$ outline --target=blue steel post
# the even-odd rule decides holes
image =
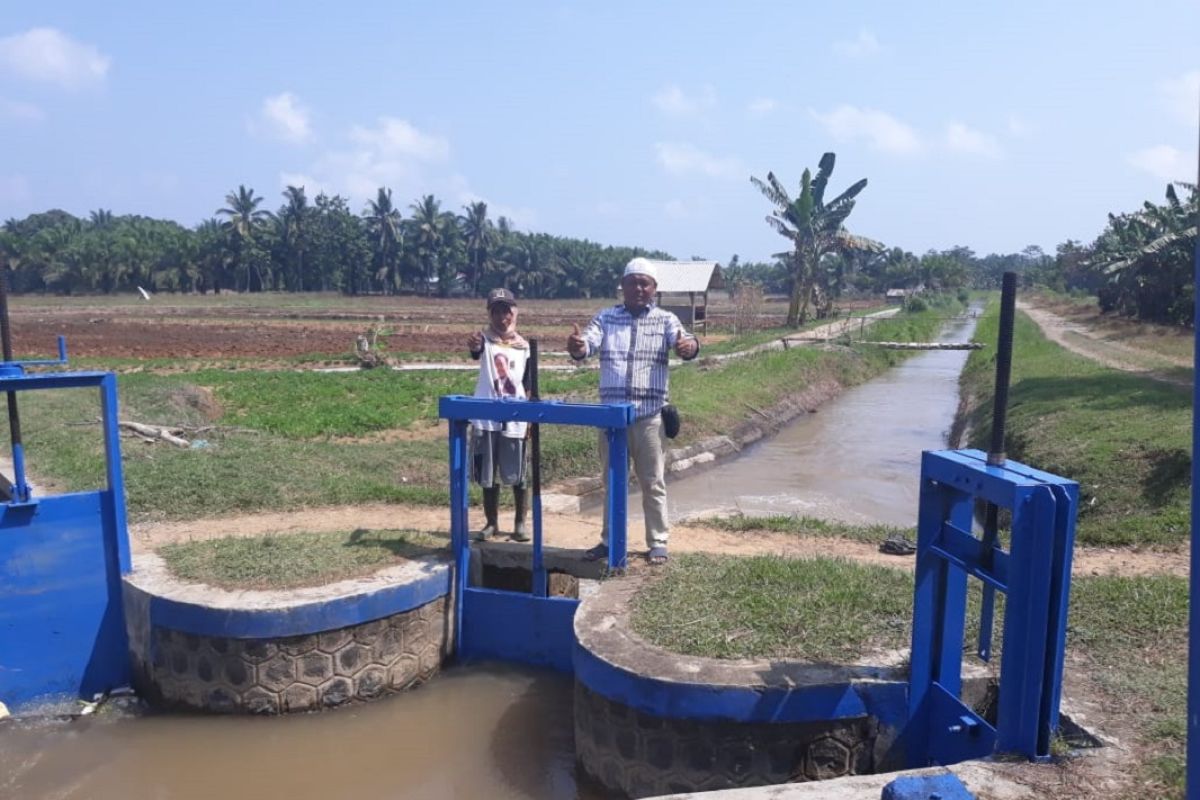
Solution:
[[[451,546],[455,556],[456,571],[454,577],[454,648],[461,648],[462,610],[464,594],[468,584],[469,574],[470,543],[468,533],[467,449],[466,432],[468,421],[461,419],[450,419],[449,424],[449,459],[451,483]]]
[[[1030,757],[1049,755],[1048,709],[1043,708],[1043,692],[1047,662],[1046,648],[1051,642],[1050,595],[1054,557],[1056,504],[1052,490],[1047,486],[1037,486],[1024,494],[1012,510],[1009,578],[1001,671],[1004,688],[998,700],[997,749],[1002,752],[1019,752]]]
[[[608,566],[610,570],[624,569],[627,562],[627,530],[628,459],[627,442],[627,433],[625,429],[610,428],[606,430],[609,457],[607,480],[608,485],[606,517],[609,536]]]
[[[1200,457],[1200,344],[1200,234],[1196,238],[1194,254],[1194,334],[1195,338],[1194,357],[1191,484],[1191,545],[1189,615],[1188,724],[1186,795],[1189,800],[1200,800]],[[1200,228],[1200,209],[1197,210],[1197,223]],[[1200,164],[1196,181],[1200,182]]]
[[[108,485],[107,494],[112,507],[111,517],[114,528],[115,550],[114,555],[121,575],[131,572],[131,561],[127,533],[126,505],[120,445],[117,379],[114,373],[106,373],[101,381],[100,388],[104,434],[107,479]],[[114,596],[120,597],[121,593],[119,578],[114,576],[116,581]],[[60,336],[60,353],[66,352]]]

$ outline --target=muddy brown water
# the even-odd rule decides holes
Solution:
[[[668,488],[669,512],[674,519],[740,512],[758,516],[776,514],[808,516],[849,522],[915,526],[918,501],[920,460],[922,450],[945,448],[959,399],[958,379],[970,351],[960,350],[925,350],[869,382],[849,390],[810,414],[802,415],[770,439],[750,446],[734,459],[672,480]],[[971,316],[947,323],[936,342],[969,341],[977,321]],[[630,542],[641,543],[641,498],[632,492],[629,506]],[[676,399],[686,415],[686,397]]]
[[[448,668],[428,685],[375,703],[297,717],[259,718],[154,714],[143,716],[93,716],[70,722],[0,723],[0,798],[18,800],[195,800],[285,797],[300,800],[348,796],[410,800],[487,797],[502,800],[598,800],[605,793],[577,775],[574,759],[571,681],[568,677],[499,665]],[[748,514],[785,513],[906,525],[915,524],[920,450],[944,447],[958,399],[957,379],[967,356],[965,351],[928,351],[791,424],[772,439],[750,448],[735,460],[673,482],[668,490],[673,517],[738,510]],[[973,330],[974,320],[948,325],[940,341],[966,340]],[[630,500],[631,521],[641,519],[637,497]]]
[[[445,800],[449,798],[495,798],[499,800],[596,800],[605,796],[592,785],[580,786],[575,772],[572,720],[572,683],[570,677],[498,665],[449,668],[424,687],[372,703],[309,715],[263,718],[156,714],[138,717],[97,715],[67,722],[0,723],[0,798],[16,800],[173,800],[252,799],[325,800],[344,797]]]

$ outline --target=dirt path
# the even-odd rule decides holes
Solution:
[[[1187,360],[1149,352],[1106,338],[1087,326],[1065,318],[1047,309],[1034,306],[1019,300],[1016,307],[1027,314],[1038,326],[1046,337],[1060,346],[1110,368],[1141,374],[1158,381],[1187,388],[1191,388],[1191,382],[1177,377],[1164,374],[1163,370],[1175,367],[1189,368],[1193,365]]]
[[[355,506],[339,506],[179,522],[141,523],[129,526],[133,553],[152,551],[168,543],[228,537],[306,532],[412,528],[424,531],[449,533],[449,513],[447,509],[402,505],[370,504]],[[706,552],[733,555],[778,555],[791,558],[842,557],[858,562],[910,569],[914,559],[881,554],[875,544],[842,538],[807,537],[783,533],[733,533],[692,524],[676,524],[672,531],[672,549],[677,552]],[[1105,575],[1188,574],[1188,553],[1094,548],[1077,548],[1072,569],[1075,575]],[[547,546],[586,549],[599,541],[600,521],[572,515],[543,513],[543,528]],[[628,533],[631,553],[644,552],[640,527],[632,524]],[[509,511],[501,511],[502,526],[509,522]]]

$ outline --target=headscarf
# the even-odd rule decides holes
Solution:
[[[483,332],[486,339],[495,344],[501,344],[518,349],[528,349],[528,342],[516,330],[516,323],[518,312],[517,306],[510,306],[512,313],[511,322],[504,328],[497,327],[489,311],[489,325]]]

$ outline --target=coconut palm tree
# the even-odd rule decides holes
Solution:
[[[483,201],[477,201],[464,206],[465,214],[462,218],[461,226],[467,252],[470,272],[469,278],[472,294],[478,294],[479,281],[485,271],[491,264],[491,252],[496,240],[496,232],[491,222],[487,218],[487,204]]]
[[[371,239],[373,252],[374,279],[387,294],[393,294],[399,286],[400,280],[398,269],[399,258],[402,242],[402,220],[400,212],[393,204],[391,190],[379,187],[375,201],[368,201],[368,208],[363,215]]]
[[[427,294],[431,284],[438,275],[438,267],[440,251],[445,237],[443,228],[444,220],[439,203],[433,195],[425,195],[421,200],[409,206],[413,213],[412,225],[414,230],[413,245],[413,255],[419,271],[422,294]]]
[[[262,291],[264,284],[259,255],[256,246],[256,237],[261,228],[272,215],[268,211],[258,208],[264,198],[255,196],[253,189],[249,189],[240,184],[237,190],[226,195],[226,207],[218,209],[215,213],[226,218],[224,226],[229,238],[234,268],[244,269],[246,282],[244,288],[248,291]]]
[[[793,200],[773,173],[769,173],[765,182],[752,176],[750,181],[777,207],[765,220],[780,234],[792,243],[792,252],[780,256],[789,259],[793,277],[787,324],[792,327],[798,327],[806,322],[810,304],[819,281],[824,278],[820,271],[822,259],[829,253],[859,249],[869,250],[882,249],[882,245],[866,238],[852,235],[844,228],[844,222],[854,208],[855,198],[867,184],[867,179],[860,180],[828,203],[823,198],[836,158],[835,153],[825,153],[820,160],[816,177],[807,169],[803,172],[799,195]]]
[[[312,210],[308,203],[304,187],[288,185],[282,193],[285,203],[277,216],[279,227],[279,239],[282,246],[284,265],[284,283],[287,290],[298,291],[315,288],[315,282],[306,282],[305,267],[305,256],[308,244],[308,221]]]

